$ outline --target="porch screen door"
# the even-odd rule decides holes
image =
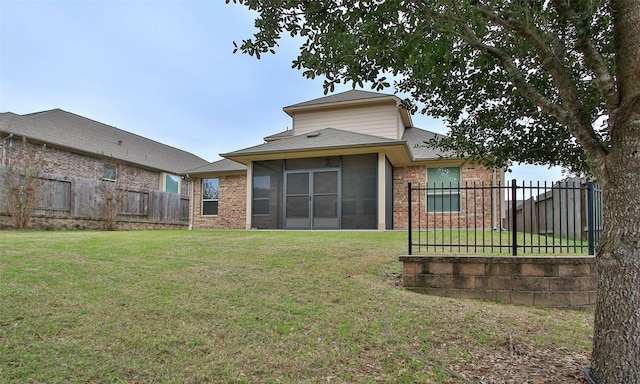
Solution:
[[[290,229],[339,229],[339,213],[338,204],[339,200],[338,191],[338,170],[322,171],[317,171],[287,172],[285,180],[285,228]]]
[[[285,192],[285,228],[290,229],[311,229],[310,210],[311,201],[310,196],[310,172],[296,172],[294,173],[287,173],[285,180],[286,185]]]

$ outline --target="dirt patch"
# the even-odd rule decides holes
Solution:
[[[489,349],[477,352],[471,362],[467,361],[459,364],[450,366],[449,369],[465,381],[469,382],[485,384],[511,383],[516,384],[540,384],[589,383],[583,372],[583,367],[588,366],[590,358],[589,354],[562,350],[549,350],[528,348],[516,343],[511,343],[503,349]]]

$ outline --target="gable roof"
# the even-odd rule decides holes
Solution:
[[[247,168],[246,165],[227,159],[223,159],[202,166],[197,168],[186,171],[187,174],[191,175],[216,174],[231,174],[246,173]]]
[[[392,94],[386,94],[375,92],[359,90],[354,90],[347,91],[295,104],[283,108],[284,112],[292,117],[299,112],[305,112],[332,108],[351,107],[376,103],[393,103],[397,108],[405,127],[409,127],[413,125],[410,114],[401,104],[402,100],[398,97]]]
[[[445,136],[437,133],[413,127],[405,129],[402,140],[406,141],[409,148],[415,161],[428,160],[432,160],[442,158],[455,158],[455,152],[444,152],[437,148],[432,147],[426,144],[428,142],[432,139]]]
[[[268,142],[273,141],[293,136],[293,130],[289,129],[263,138],[264,142]]]
[[[406,141],[402,140],[396,140],[354,132],[329,128],[313,132],[273,141],[221,155],[223,157],[245,164],[252,160],[292,157],[300,157],[304,152],[304,157],[310,156],[315,152],[319,155],[326,155],[339,152],[343,154],[368,153],[377,149],[384,149],[395,154],[398,161],[403,162],[411,161]]]
[[[291,105],[283,108],[285,111],[294,108],[312,106],[323,105],[348,102],[371,101],[374,99],[400,99],[393,95],[353,89],[348,91],[327,96]]]
[[[98,157],[105,156],[152,169],[174,173],[182,173],[189,169],[208,164],[207,161],[193,154],[120,129],[59,109],[21,115],[8,112],[0,114],[0,132],[6,132],[57,147]]]

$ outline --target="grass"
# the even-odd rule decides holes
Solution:
[[[406,233],[397,232],[184,231],[78,232],[0,232],[0,383],[139,383],[260,382],[455,383],[464,381],[448,368],[455,364],[472,363],[478,354],[493,350],[504,350],[510,337],[533,347],[581,353],[591,350],[592,313],[531,308],[420,295],[400,289],[395,278],[402,269],[397,257],[406,251]]]

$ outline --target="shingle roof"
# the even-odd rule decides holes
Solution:
[[[0,131],[11,133],[54,146],[86,153],[95,156],[106,156],[153,169],[175,173],[180,173],[207,164],[207,161],[193,154],[96,121],[59,109],[23,115],[19,115],[9,112],[0,114]]]
[[[315,99],[308,101],[295,104],[285,107],[284,110],[291,108],[320,105],[347,102],[351,101],[370,100],[380,98],[396,98],[396,96],[374,92],[358,90],[350,90],[348,91]]]
[[[246,172],[247,168],[245,165],[236,162],[228,159],[223,159],[218,161],[207,164],[203,166],[186,171],[187,174],[193,175],[197,174],[218,173],[239,173]]]
[[[415,161],[437,159],[443,157],[450,157],[454,156],[454,152],[444,152],[437,148],[433,148],[425,143],[436,137],[445,137],[443,135],[418,128],[412,127],[405,129],[402,139],[406,141]]]
[[[259,145],[224,154],[220,155],[224,157],[230,157],[240,155],[255,155],[268,153],[312,150],[361,146],[366,146],[390,144],[396,144],[400,141],[375,136],[331,128],[326,128],[321,130],[306,134],[291,137],[269,142]]]
[[[286,130],[263,138],[266,142],[278,140],[283,138],[287,138],[293,136],[293,130]]]

